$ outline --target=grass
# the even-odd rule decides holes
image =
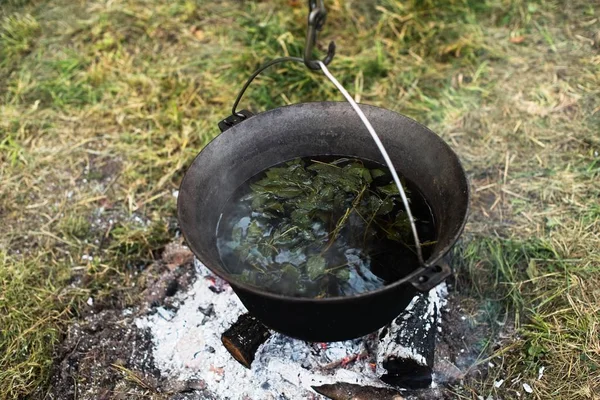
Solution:
[[[3,315],[0,339],[3,361],[10,359],[10,368],[4,369],[0,372],[0,380],[5,388],[9,388],[14,393],[27,393],[32,387],[41,386],[46,382],[52,363],[52,349],[60,339],[60,332],[54,327],[64,319],[68,311],[69,300],[62,297],[61,292],[68,279],[68,269],[63,265],[52,265],[49,269],[40,259],[18,260],[11,259],[4,253],[0,253],[0,268],[1,296],[0,311]],[[18,309],[10,307],[18,304]]]
[[[175,199],[172,194],[193,157],[218,131],[216,123],[228,114],[238,89],[251,71],[263,61],[285,54],[301,55],[306,14],[303,1],[258,2],[142,1],[10,1],[0,8],[0,182],[0,398],[43,397],[57,343],[88,297],[109,305],[135,304],[140,273],[174,234]],[[467,379],[463,386],[452,388],[455,398],[499,397],[514,398],[524,382],[532,385],[534,399],[600,399],[600,206],[600,52],[600,6],[588,1],[465,0],[364,2],[328,0],[329,18],[319,41],[321,47],[335,39],[339,51],[330,69],[358,100],[396,110],[432,127],[458,152],[471,178],[473,195],[470,221],[458,251],[462,261],[456,272],[460,290],[470,295],[474,319],[504,323],[484,345],[481,363],[490,358],[496,366],[484,377]],[[243,100],[242,107],[258,111],[301,101],[342,100],[323,77],[294,64],[278,66],[257,80]],[[493,383],[501,378],[507,382],[497,389]],[[537,380],[540,367],[545,367],[543,378]]]

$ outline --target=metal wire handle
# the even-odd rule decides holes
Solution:
[[[413,215],[412,214],[406,194],[395,168],[388,154],[379,137],[369,121],[354,99],[330,72],[325,64],[319,61],[316,61],[326,76],[331,81],[347,100],[358,115],[375,142],[388,167],[399,192],[407,213],[409,220],[416,247],[418,260],[421,267],[425,267],[421,246]]]
[[[240,90],[232,107],[232,115],[236,115],[242,118],[246,118],[246,116],[240,113],[237,113],[237,108],[242,97],[245,92],[254,79],[261,73],[266,69],[274,65],[285,62],[292,61],[303,63],[304,59],[297,57],[282,57],[270,61],[262,65],[249,77],[244,85],[241,90]]]

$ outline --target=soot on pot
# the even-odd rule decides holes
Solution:
[[[297,159],[274,166],[254,176],[237,189],[223,208],[217,228],[217,246],[224,269],[237,281],[268,291],[289,296],[317,298],[355,295],[377,289],[400,279],[419,266],[409,222],[397,189],[387,168],[377,163],[360,159],[323,156]],[[412,182],[402,178],[423,247],[424,257],[428,257],[435,242],[434,220],[429,206],[423,196]]]

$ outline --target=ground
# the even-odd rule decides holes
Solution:
[[[165,245],[177,237],[175,195],[181,177],[197,152],[218,132],[217,121],[229,115],[233,99],[248,74],[262,62],[284,54],[302,55],[306,18],[305,1],[140,1],[7,0],[0,11],[0,398],[42,398],[51,391],[70,332],[89,321],[90,310],[105,315],[142,304],[149,289],[172,264],[162,258]],[[473,326],[483,323],[496,328],[482,336],[477,366],[495,365],[484,374],[471,376],[448,389],[458,399],[515,398],[517,392],[538,399],[600,399],[600,30],[600,6],[596,1],[444,0],[370,2],[327,0],[328,21],[319,39],[319,55],[333,39],[339,51],[329,68],[359,101],[401,112],[432,128],[454,148],[466,168],[471,184],[472,202],[469,222],[455,251],[457,288]],[[325,78],[298,65],[281,65],[257,80],[241,103],[255,112],[298,101],[342,100]],[[159,396],[134,370],[141,366],[116,364],[111,374],[114,387]],[[75,369],[71,376],[74,386],[85,383],[85,371]],[[522,379],[533,382],[531,395],[523,392]]]

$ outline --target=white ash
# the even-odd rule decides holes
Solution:
[[[177,381],[202,380],[206,385],[206,389],[219,399],[296,399],[302,398],[325,399],[312,390],[311,386],[343,382],[381,387],[387,386],[379,379],[374,366],[377,342],[377,336],[373,335],[351,341],[328,343],[308,343],[275,333],[258,349],[251,370],[247,369],[233,359],[221,343],[221,334],[234,323],[241,314],[247,311],[227,283],[213,274],[196,260],[198,278],[188,292],[178,294],[179,309],[175,312],[160,307],[155,314],[136,320],[136,326],[150,329],[153,338],[155,363],[163,376]],[[432,292],[441,308],[446,289]]]

